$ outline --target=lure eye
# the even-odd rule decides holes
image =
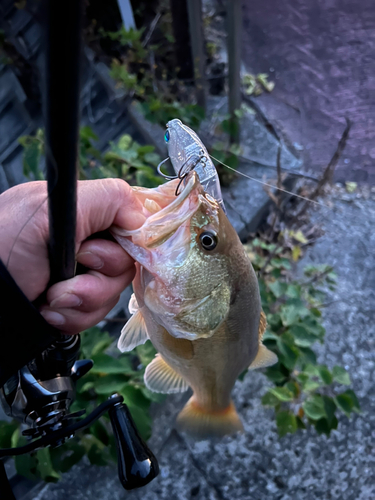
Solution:
[[[170,138],[170,135],[169,130],[166,130],[165,134],[164,135],[165,142],[169,142]]]
[[[204,249],[209,251],[214,249],[217,245],[217,238],[216,234],[212,232],[207,231],[200,234],[200,242],[202,246]]]

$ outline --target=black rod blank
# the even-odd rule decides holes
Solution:
[[[74,277],[75,265],[76,198],[79,120],[80,82],[82,23],[82,0],[67,0],[63,2],[54,0],[46,0],[46,17],[45,22],[46,32],[45,103],[46,125],[46,164],[48,187],[50,239],[49,244],[50,272],[50,285]]]

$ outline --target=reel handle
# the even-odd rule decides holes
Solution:
[[[127,406],[122,403],[118,403],[109,410],[109,414],[116,443],[118,459],[118,473],[120,481],[126,490],[142,487],[154,479],[159,474],[159,468],[157,460],[147,445],[140,436]]]

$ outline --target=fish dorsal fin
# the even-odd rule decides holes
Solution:
[[[260,343],[257,355],[249,367],[249,369],[253,370],[254,369],[267,367],[277,363],[278,359],[276,355],[271,351],[265,347],[262,343]]]
[[[121,352],[128,352],[132,350],[137,346],[145,343],[149,339],[144,319],[140,311],[138,309],[123,327],[117,346]]]
[[[134,314],[139,310],[139,306],[136,298],[134,293],[133,293],[130,298],[128,306],[129,313],[133,315]]]
[[[172,393],[185,392],[189,386],[181,376],[169,366],[159,354],[157,354],[153,361],[146,367],[144,378],[145,384],[148,389],[154,392],[163,393],[167,394]]]
[[[258,335],[259,339],[259,343],[263,342],[262,341],[263,336],[267,326],[267,320],[265,314],[263,310],[261,310],[259,326]]]

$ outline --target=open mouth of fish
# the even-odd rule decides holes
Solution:
[[[134,244],[145,249],[152,249],[161,245],[167,241],[177,230],[183,226],[190,226],[186,224],[199,207],[200,201],[199,197],[203,194],[203,189],[195,172],[191,172],[186,179],[180,194],[176,197],[175,192],[179,179],[171,181],[154,189],[138,187],[133,188],[138,199],[142,202],[143,208],[143,213],[146,217],[144,224],[139,228],[135,230],[125,230],[116,226],[111,227],[111,231],[115,238],[123,245],[124,237],[129,240]]]

